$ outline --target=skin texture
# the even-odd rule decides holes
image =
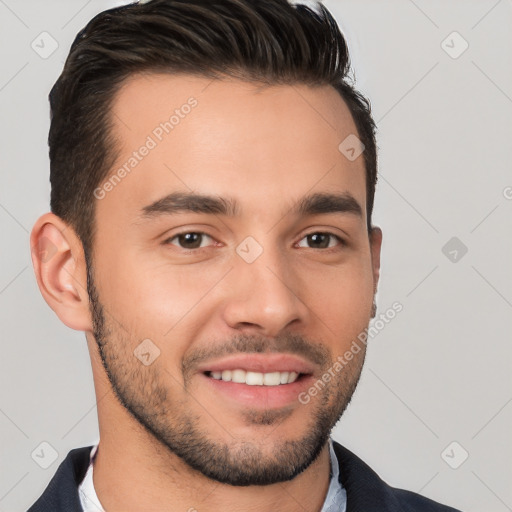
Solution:
[[[113,174],[152,136],[158,144],[96,203],[96,227],[88,294],[86,264],[82,246],[71,227],[50,212],[38,219],[32,231],[33,261],[39,286],[46,301],[68,327],[86,332],[95,385],[101,441],[94,467],[94,484],[100,501],[107,512],[145,510],[247,510],[320,511],[329,484],[329,456],[325,440],[349,402],[360,375],[365,355],[364,348],[305,405],[295,399],[281,407],[270,407],[265,400],[243,403],[213,388],[201,370],[221,355],[249,353],[284,353],[298,356],[312,367],[311,383],[321,378],[369,322],[379,274],[382,233],[378,227],[367,233],[364,157],[350,161],[337,149],[342,140],[357,132],[347,107],[334,88],[298,85],[265,87],[233,79],[214,80],[184,75],[145,74],[129,78],[113,102],[114,132],[121,148]],[[237,199],[239,216],[188,212],[144,217],[141,210],[170,192],[193,192]],[[349,193],[361,205],[362,215],[335,213],[302,216],[291,213],[293,206],[303,195],[319,193]],[[153,131],[193,96],[197,103],[159,142]],[[250,235],[263,252],[250,264],[235,249]],[[144,339],[160,352],[151,364],[144,365],[133,353]],[[344,239],[343,245],[334,237],[312,240],[307,235],[329,232]],[[176,234],[205,233],[196,245]]]

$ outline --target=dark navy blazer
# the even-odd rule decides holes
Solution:
[[[347,512],[462,512],[456,509],[442,505],[413,492],[394,488],[386,484],[368,465],[347,449],[333,440],[334,449],[338,459],[340,472],[339,478],[347,493]],[[29,508],[28,512],[83,512],[79,498],[78,487],[84,477],[90,463],[90,452],[93,446],[89,446],[71,450],[59,466],[55,474],[40,498]]]

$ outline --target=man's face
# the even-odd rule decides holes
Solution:
[[[310,465],[319,454],[331,430],[349,402],[360,375],[365,353],[362,349],[341,370],[333,371],[334,363],[368,325],[378,272],[375,256],[380,249],[380,240],[369,238],[366,226],[366,194],[363,156],[349,160],[337,147],[356,130],[347,107],[331,87],[281,86],[259,89],[256,85],[233,80],[221,81],[189,76],[149,75],[129,78],[113,104],[114,133],[123,148],[111,174],[110,186],[104,183],[97,189],[95,238],[89,291],[95,312],[95,336],[110,383],[124,407],[156,440],[204,475],[231,485],[265,484],[289,480]],[[316,392],[299,401],[316,382]]]

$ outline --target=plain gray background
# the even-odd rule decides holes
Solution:
[[[325,0],[348,39],[357,86],[370,98],[377,123],[380,161],[374,220],[384,231],[382,273],[378,296],[379,314],[399,300],[404,309],[369,342],[366,366],[351,405],[335,429],[333,436],[361,457],[391,485],[409,489],[469,512],[504,512],[512,509],[512,374],[511,370],[512,290],[512,143],[512,1]],[[36,285],[30,259],[29,234],[36,217],[49,210],[49,162],[46,149],[49,123],[48,92],[60,73],[74,36],[97,12],[124,3],[99,0],[70,1],[0,0],[0,112],[0,227],[3,238],[0,254],[1,374],[0,428],[1,434],[0,512],[23,511],[37,499],[70,449],[98,442],[98,429],[92,375],[84,334],[65,328],[43,300]],[[44,441],[57,450],[56,460],[45,470],[31,457]]]

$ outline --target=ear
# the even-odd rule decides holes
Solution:
[[[92,331],[92,321],[89,309],[89,299],[87,291],[85,259],[82,244],[72,227],[67,224],[59,217],[52,213],[46,213],[37,220],[32,230],[30,238],[32,261],[38,285],[44,299],[64,324],[73,329],[83,331]]]
[[[372,267],[374,284],[374,293],[378,292],[377,291],[380,274],[380,259],[382,240],[382,230],[378,227],[372,227],[369,235],[370,241],[370,247],[372,263]]]

